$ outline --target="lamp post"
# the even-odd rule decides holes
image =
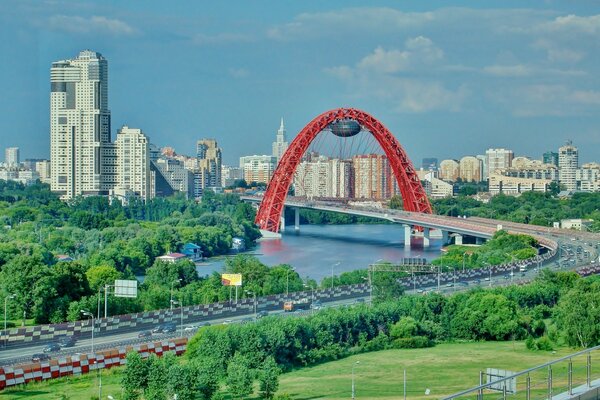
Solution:
[[[333,295],[334,283],[334,267],[339,265],[342,262],[338,262],[334,264],[332,264],[331,269],[331,287],[332,291],[331,295]]]
[[[91,334],[91,350],[92,356],[94,357],[94,361],[97,365],[97,360],[94,351],[94,337],[95,323],[94,314],[88,311],[84,310],[80,310],[80,313],[83,315],[91,318],[91,323],[92,327]],[[102,397],[102,378],[100,373],[98,372],[99,376],[99,399],[103,398]]]
[[[290,271],[294,271],[296,269],[293,267],[289,267],[286,271],[286,296],[289,300],[289,273]]]
[[[171,306],[172,308],[174,304],[179,305],[180,309],[180,334],[182,338],[184,334],[183,331],[183,306],[182,301],[172,300],[171,301]]]
[[[170,297],[170,309],[173,310],[173,296],[174,284],[179,283],[183,280],[181,279],[176,279],[178,280],[174,280],[171,284]]]
[[[17,296],[15,294],[11,294],[7,296],[6,296],[4,300],[4,346],[6,349],[7,345],[8,334],[7,331],[7,305],[8,299],[13,299]]]
[[[351,397],[353,400],[356,398],[355,395],[355,380],[354,376],[355,376],[354,372],[355,366],[359,364],[360,362],[361,361],[356,361],[352,366],[352,378],[351,393]]]
[[[254,318],[256,321],[257,317],[257,308],[256,293],[252,291],[246,290],[246,294],[253,295],[254,314]]]

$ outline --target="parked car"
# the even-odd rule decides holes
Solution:
[[[60,351],[61,347],[58,343],[51,343],[44,347],[42,352],[47,353]]]
[[[152,336],[152,332],[150,331],[143,331],[138,333],[138,338],[147,338]]]
[[[40,353],[35,353],[37,354],[33,354],[31,359],[33,363],[34,362],[39,362],[43,361],[50,360],[50,356],[48,354]]]
[[[76,344],[77,340],[74,336],[66,336],[61,338],[60,338],[58,342],[59,346],[64,347],[72,347]]]

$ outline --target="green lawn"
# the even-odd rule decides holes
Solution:
[[[484,342],[472,343],[439,344],[435,348],[403,350],[389,350],[362,354],[285,374],[280,378],[280,393],[288,393],[295,399],[303,400],[324,398],[331,399],[350,399],[352,363],[361,362],[355,366],[356,399],[397,399],[403,396],[403,370],[407,369],[407,397],[435,399],[477,385],[479,381],[479,371],[488,367],[519,371],[551,360],[573,352],[573,349],[558,349],[555,355],[550,352],[533,352],[526,349],[523,342]],[[1,400],[16,399],[52,400],[57,399],[88,400],[98,393],[98,382],[95,374],[33,384],[25,388],[6,390],[0,393]],[[103,398],[110,394],[116,399],[120,399],[120,368],[103,372]],[[554,370],[554,379],[558,385],[566,381],[566,365]],[[539,375],[532,380],[542,392],[545,387]],[[577,362],[574,370],[582,376],[586,376],[583,370]],[[521,391],[524,384],[522,379],[518,384]],[[424,394],[427,387],[430,391],[429,397]]]

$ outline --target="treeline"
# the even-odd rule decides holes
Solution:
[[[600,233],[600,193],[575,193],[570,199],[560,199],[553,196],[549,193],[531,192],[526,192],[518,196],[496,195],[487,203],[480,202],[470,197],[462,196],[432,200],[432,204],[436,214],[455,216],[476,216],[489,218],[502,219],[515,222],[544,226],[552,226],[553,222],[569,218],[586,218],[593,219],[592,230]]]
[[[504,230],[500,230],[495,233],[492,239],[488,240],[482,246],[468,246],[454,245],[448,246],[445,252],[438,258],[432,261],[432,264],[446,267],[463,268],[481,268],[487,265],[498,265],[526,259],[536,256],[538,253],[537,247],[538,243],[534,238],[528,235],[520,234],[510,234]]]
[[[154,387],[161,387],[164,392],[155,399],[165,399],[175,385],[186,388],[186,398],[221,399],[227,395],[239,398],[253,394],[255,380],[259,380],[262,398],[271,398],[276,391],[278,372],[336,359],[358,353],[393,348],[410,348],[433,346],[436,342],[460,340],[479,340],[498,341],[527,339],[528,348],[550,350],[555,346],[564,344],[576,347],[585,347],[600,343],[600,279],[596,277],[583,279],[573,272],[544,272],[530,285],[497,288],[492,290],[477,289],[447,297],[436,294],[421,296],[403,296],[393,301],[336,309],[327,309],[303,318],[268,317],[251,324],[204,327],[200,330],[188,344],[185,363],[175,363],[154,376],[162,376],[162,384],[152,383],[152,379],[131,381],[129,377],[151,367],[157,360],[148,361],[149,367],[139,366],[143,361],[137,360],[127,366],[124,381],[124,389],[135,399],[143,394],[147,397]],[[173,377],[174,383],[166,382],[167,377]]]
[[[200,246],[205,257],[229,253],[233,237],[242,237],[250,248],[260,234],[253,222],[255,214],[253,208],[233,195],[218,195],[208,191],[199,203],[180,196],[154,199],[145,203],[134,199],[124,206],[118,201],[110,201],[105,197],[85,197],[63,202],[45,185],[24,186],[14,182],[0,181],[0,294],[6,296],[14,293],[15,297],[7,302],[9,318],[34,318],[36,323],[58,322],[74,318],[69,311],[72,303],[85,302],[98,295],[98,289],[114,282],[114,278],[133,279],[137,275],[146,275],[155,263],[155,258],[166,253],[179,251],[183,244],[190,242]],[[113,299],[113,313],[130,312],[148,308],[146,304],[120,299]],[[165,306],[164,301],[152,300],[140,296],[141,301]],[[59,255],[69,256],[74,261],[60,261]]]

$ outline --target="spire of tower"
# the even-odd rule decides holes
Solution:
[[[281,117],[281,121],[279,130],[282,131],[285,129],[284,126],[284,121],[283,117]]]

